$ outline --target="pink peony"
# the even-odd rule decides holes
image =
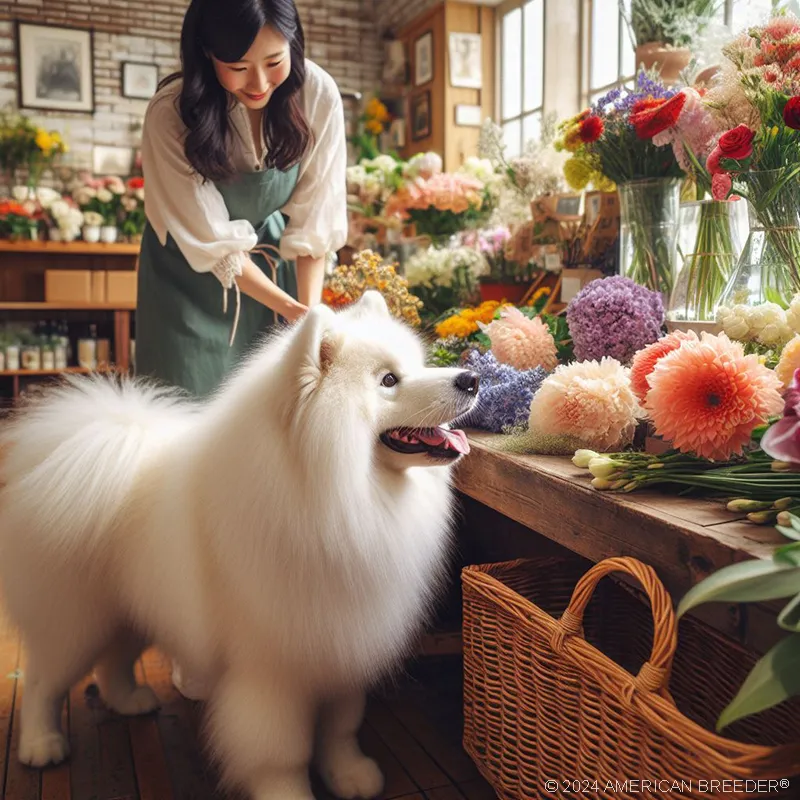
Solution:
[[[712,179],[712,195],[715,200],[722,201],[727,198],[732,188],[732,180],[729,174],[725,173],[716,173]]]
[[[490,324],[478,323],[491,340],[491,351],[499,362],[507,364],[519,370],[529,370],[540,366],[547,371],[554,369],[558,362],[555,342],[548,328],[539,318],[529,319],[514,306],[504,308],[499,319],[495,319]]]

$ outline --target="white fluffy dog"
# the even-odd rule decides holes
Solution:
[[[342,798],[371,797],[383,790],[380,770],[358,747],[356,736],[362,720],[366,689],[406,654],[441,582],[452,520],[451,467],[468,449],[464,433],[441,427],[473,407],[478,389],[478,377],[464,370],[425,368],[422,344],[412,330],[391,317],[382,296],[370,291],[351,309],[337,313],[317,305],[299,323],[269,339],[207,403],[193,403],[137,382],[82,378],[34,403],[3,433],[0,503],[0,577],[7,611],[21,630],[28,657],[18,758],[36,767],[65,759],[68,745],[57,723],[63,696],[92,666],[105,703],[122,714],[146,713],[158,705],[152,690],[135,682],[133,667],[143,647],[154,642],[211,690],[208,703],[209,743],[227,781],[245,789],[256,800],[311,800],[308,767],[313,761],[330,790]]]

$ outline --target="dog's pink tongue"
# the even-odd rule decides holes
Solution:
[[[430,446],[436,447],[447,446],[462,454],[468,454],[470,449],[467,438],[463,431],[459,430],[450,430],[438,427],[430,430],[420,430],[416,435],[419,440]]]

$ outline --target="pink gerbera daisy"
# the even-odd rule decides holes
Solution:
[[[697,341],[697,335],[693,332],[675,331],[652,343],[636,353],[631,364],[631,387],[639,400],[643,405],[650,388],[647,378],[652,372],[657,362],[666,355],[681,346],[684,341],[691,340]]]
[[[781,381],[774,372],[759,362],[758,355],[745,355],[742,345],[723,334],[714,336],[703,332],[699,341],[685,341],[676,349],[659,359],[648,379],[650,390],[647,395],[645,407],[659,435],[683,452],[691,452],[710,460],[726,460],[741,453],[750,440],[752,431],[782,410]]]

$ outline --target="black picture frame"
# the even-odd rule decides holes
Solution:
[[[412,97],[410,105],[410,116],[411,136],[413,141],[418,141],[430,137],[432,133],[432,115],[431,90],[425,90]]]
[[[17,19],[15,23],[15,44],[18,80],[18,108],[39,111],[52,111],[62,113],[93,114],[95,110],[94,43],[94,31],[90,28],[44,23],[36,23]],[[74,100],[68,96],[76,92],[79,96]],[[60,48],[61,52],[56,56],[53,52]]]

